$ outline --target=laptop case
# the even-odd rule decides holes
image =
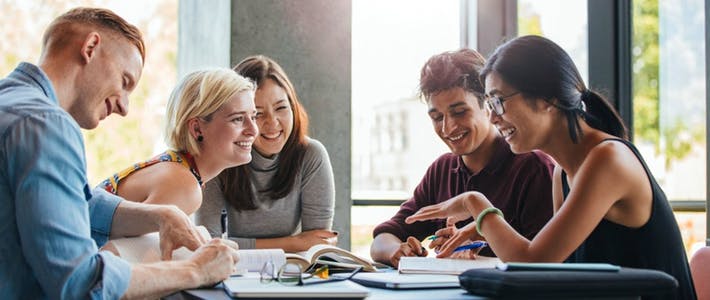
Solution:
[[[460,285],[471,294],[483,296],[506,298],[522,298],[526,299],[535,298],[567,298],[582,297],[586,298],[601,297],[619,297],[658,296],[669,295],[674,292],[678,285],[676,279],[666,273],[655,270],[627,268],[622,268],[617,272],[577,271],[504,271],[497,269],[475,269],[469,270],[459,275]]]

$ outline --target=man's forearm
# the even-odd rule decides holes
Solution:
[[[157,299],[163,296],[185,289],[198,287],[202,284],[194,266],[188,261],[168,261],[159,263],[136,265],[133,266],[129,286],[125,293],[121,298],[124,299]]]
[[[158,205],[138,203],[129,201],[122,201],[116,209],[112,223],[110,237],[113,238],[142,235],[146,233],[158,231],[161,221],[169,214],[174,213],[175,207],[166,205]]]

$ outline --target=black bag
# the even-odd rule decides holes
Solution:
[[[627,268],[622,268],[617,272],[573,271],[552,271],[548,270],[522,271],[504,271],[497,269],[476,269],[468,270],[459,275],[460,286],[472,294],[491,297],[529,299],[540,298],[546,299],[555,298],[571,299],[588,298],[630,297],[651,296],[663,299],[673,298],[678,285],[676,279],[666,273],[655,270]]]

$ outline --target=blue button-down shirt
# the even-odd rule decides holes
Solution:
[[[78,125],[71,116],[60,107],[51,83],[41,69],[29,63],[21,63],[7,78],[0,80],[0,297],[8,299],[110,299],[119,298],[127,289],[130,276],[130,265],[107,251],[97,251],[107,241],[114,212],[121,199],[100,190],[91,190],[88,185],[82,134]]]

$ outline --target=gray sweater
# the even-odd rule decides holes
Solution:
[[[264,189],[275,175],[279,162],[278,154],[272,158],[264,158],[256,150],[252,150],[252,160],[249,165],[251,175],[252,195],[257,205],[257,210],[237,211],[228,204],[221,190],[218,177],[209,181],[204,188],[202,205],[195,214],[196,224],[205,226],[213,237],[221,236],[220,214],[222,209],[226,208],[228,212],[228,234],[231,240],[236,241],[241,249],[254,249],[256,238],[270,238],[290,236],[305,231],[317,229],[331,229],[333,219],[335,194],[333,173],[328,154],[324,146],[316,140],[307,138],[308,142],[301,166],[291,192],[285,197],[274,201],[264,200],[266,195],[257,191]]]

